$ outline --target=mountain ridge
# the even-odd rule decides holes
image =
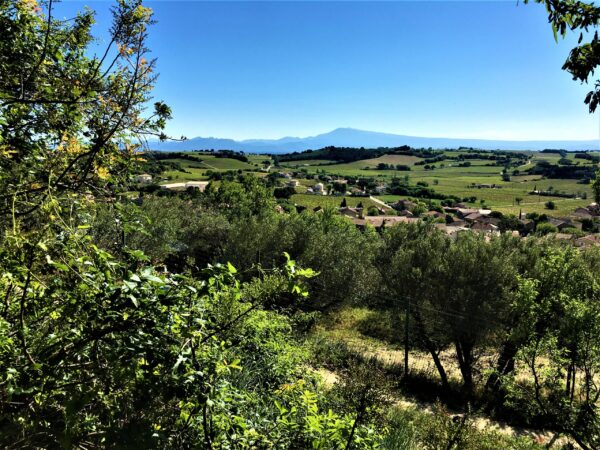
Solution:
[[[307,137],[296,137],[288,136],[277,139],[256,139],[236,140],[224,138],[206,137],[196,137],[183,141],[149,142],[150,149],[165,151],[213,150],[228,150],[241,151],[249,153],[283,153],[317,149],[329,146],[346,147],[363,147],[367,148],[408,146],[416,148],[447,148],[470,147],[487,150],[526,150],[563,149],[571,151],[580,150],[598,150],[600,145],[597,140],[500,140],[464,138],[424,137],[395,134],[349,128],[337,128],[329,132]]]

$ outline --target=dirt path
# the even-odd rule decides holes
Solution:
[[[201,165],[202,164],[209,168],[214,170],[218,170],[218,169],[203,161],[201,161]]]
[[[388,204],[383,201],[372,196],[368,196],[370,200],[384,208],[388,209],[392,209]]]

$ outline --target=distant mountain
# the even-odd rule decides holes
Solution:
[[[322,148],[327,146],[375,148],[380,147],[394,147],[406,145],[416,148],[447,148],[468,147],[490,150],[542,150],[546,148],[572,150],[598,150],[599,142],[594,140],[536,141],[516,141],[448,138],[435,138],[408,136],[361,130],[350,128],[339,128],[327,133],[305,138],[295,137],[286,137],[274,140],[256,139],[238,141],[230,139],[196,137],[182,142],[151,142],[150,146],[152,150],[175,151],[198,150],[226,150],[243,151],[249,153],[282,153]]]

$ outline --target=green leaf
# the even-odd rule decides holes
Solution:
[[[237,272],[237,271],[233,265],[229,262],[228,261],[227,266],[229,273],[234,274],[238,273]]]

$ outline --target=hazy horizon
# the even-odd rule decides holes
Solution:
[[[599,138],[598,119],[589,114],[582,100],[590,87],[573,81],[560,67],[577,40],[573,36],[555,43],[543,6],[537,4],[517,5],[513,1],[428,2],[253,2],[150,1],[145,3],[154,9],[157,24],[150,29],[149,46],[157,59],[159,76],[154,96],[172,106],[174,116],[166,131],[173,136],[212,136],[238,140],[314,136],[342,127],[413,136],[500,140],[589,140]],[[86,4],[98,11],[96,32],[108,28],[110,2],[88,2],[76,0],[58,4],[56,15],[67,17]],[[98,34],[100,47],[106,35]]]

